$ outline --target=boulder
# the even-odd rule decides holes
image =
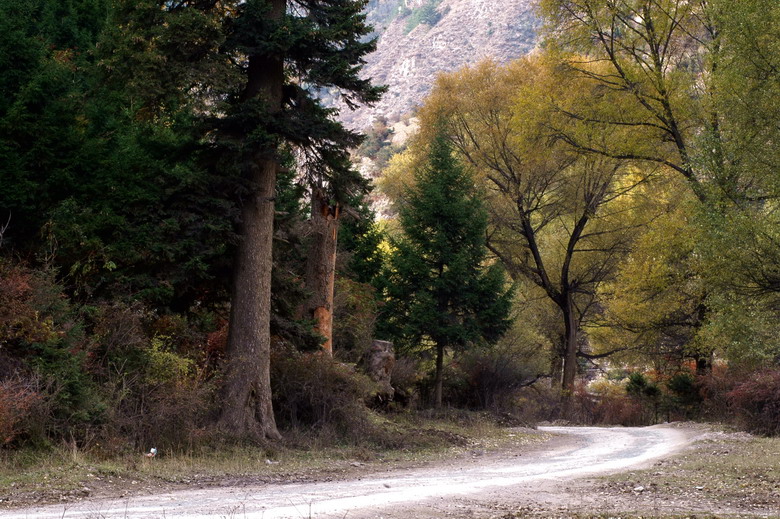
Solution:
[[[361,363],[366,374],[379,385],[379,390],[377,396],[383,400],[388,400],[392,399],[394,392],[391,382],[391,377],[395,361],[394,347],[392,342],[379,340],[374,340],[369,348],[365,352]]]

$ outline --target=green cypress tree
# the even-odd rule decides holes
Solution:
[[[387,301],[384,313],[383,330],[394,338],[401,348],[421,353],[433,350],[435,357],[435,405],[440,408],[442,401],[442,370],[445,351],[464,349],[470,344],[495,343],[509,327],[512,291],[506,288],[504,273],[497,264],[488,265],[485,238],[487,215],[476,192],[472,178],[453,156],[450,146],[443,135],[439,135],[430,146],[427,165],[415,174],[416,183],[399,213],[404,236],[394,244],[395,250],[391,257],[384,288]]]

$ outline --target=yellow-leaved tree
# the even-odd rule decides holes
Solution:
[[[555,135],[573,149],[599,155],[661,165],[676,173],[698,203],[689,203],[678,217],[690,220],[685,247],[693,259],[683,270],[700,269],[691,275],[703,283],[703,302],[694,297],[684,305],[699,307],[702,336],[690,339],[689,351],[720,349],[731,359],[755,364],[777,356],[780,327],[775,324],[780,306],[780,270],[776,267],[780,252],[778,197],[780,193],[778,102],[780,91],[780,4],[774,0],[706,0],[540,0],[541,11],[547,20],[546,50],[557,53],[562,65],[595,88],[609,91],[616,105],[592,105],[587,108],[558,105],[572,123],[556,122]],[[583,138],[585,127],[594,132],[619,133],[630,137],[604,139],[601,143]],[[669,231],[682,232],[678,222],[669,221]],[[673,264],[681,257],[678,250],[666,259]],[[625,268],[625,282],[633,277]],[[653,232],[664,234],[660,227]]]
[[[563,365],[560,383],[565,395],[571,394],[576,377],[578,356],[587,354],[581,327],[597,307],[598,287],[613,276],[642,223],[644,197],[635,195],[638,187],[651,180],[659,168],[642,167],[634,161],[575,149],[558,136],[560,127],[590,147],[605,146],[608,140],[630,138],[617,132],[594,131],[590,125],[569,117],[569,113],[615,107],[621,103],[610,91],[581,78],[546,55],[536,55],[502,66],[490,61],[439,77],[432,93],[420,112],[421,129],[419,143],[429,139],[439,121],[445,121],[445,131],[462,159],[471,166],[485,189],[490,222],[486,238],[488,246],[515,279],[522,279],[537,286],[557,309],[562,336],[556,351]]]
[[[670,174],[664,180],[654,182],[651,189],[644,189],[648,202],[645,207],[646,225],[633,244],[632,250],[620,265],[614,278],[598,288],[602,311],[588,329],[596,352],[621,350],[617,358],[633,365],[651,366],[659,373],[676,372],[691,358],[700,370],[709,365],[712,349],[696,340],[705,319],[706,281],[701,274],[701,258],[697,251],[699,228],[691,208],[695,201],[680,179]]]

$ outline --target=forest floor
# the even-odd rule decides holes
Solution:
[[[676,424],[647,430],[676,439],[666,452],[658,452],[625,468],[617,465],[593,473],[594,461],[569,454],[599,448],[581,433],[601,435],[614,430],[618,435],[601,439],[606,445],[633,431],[628,429],[574,429],[579,436],[553,429],[487,429],[471,438],[441,429],[439,434],[451,445],[445,449],[376,452],[359,449],[320,449],[305,455],[270,451],[235,453],[220,459],[241,460],[239,465],[214,465],[206,471],[202,459],[176,457],[127,461],[123,464],[90,464],[75,453],[68,464],[0,476],[0,517],[153,517],[148,508],[131,510],[131,503],[168,499],[190,493],[197,500],[220,499],[222,507],[207,513],[204,504],[198,514],[183,512],[177,516],[226,518],[277,517],[340,517],[427,518],[442,517],[512,519],[522,517],[601,518],[676,517],[780,517],[780,439],[765,439],[706,425]],[[366,508],[312,512],[313,496],[307,507],[305,495],[314,488],[337,488],[342,483],[354,499],[361,484],[378,487]],[[475,468],[491,470],[493,485],[480,490],[458,491],[458,482],[444,482],[445,492],[440,498],[413,481],[432,481],[443,475],[464,471],[466,481],[476,481]],[[275,487],[303,499],[297,504],[288,496],[288,515],[275,515],[265,508],[251,509],[253,497]],[[534,477],[510,472],[510,466],[529,466],[556,459],[565,469],[543,469],[553,476]],[[392,502],[405,485],[420,493],[421,498]],[[173,501],[167,501],[166,517],[177,517]],[[347,498],[334,489],[329,497],[333,503]],[[124,514],[108,506],[107,502],[124,503]],[[634,456],[635,445],[625,445],[626,457]],[[93,512],[84,512],[86,503],[94,503]],[[637,435],[637,445],[651,441]],[[516,480],[500,480],[513,474]]]

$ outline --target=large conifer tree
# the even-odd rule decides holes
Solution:
[[[497,265],[487,266],[486,259],[485,233],[487,224],[487,214],[476,194],[472,178],[453,156],[449,145],[443,134],[436,137],[430,148],[427,165],[415,174],[416,181],[400,211],[400,219],[404,235],[395,245],[395,251],[391,258],[385,289],[388,299],[385,311],[385,329],[402,347],[419,352],[433,350],[435,357],[435,406],[442,405],[443,361],[446,350],[461,349],[472,343],[495,343],[510,326],[511,291],[506,288],[503,271]]]
[[[336,110],[323,107],[316,94],[321,88],[339,92],[348,107],[378,100],[382,90],[359,76],[364,56],[375,48],[374,41],[365,40],[370,31],[362,12],[367,0],[177,0],[119,0],[124,7],[114,54],[107,61],[115,73],[124,70],[130,84],[149,85],[138,89],[137,98],[148,104],[151,112],[168,110],[165,105],[186,103],[201,117],[207,165],[237,185],[239,244],[233,266],[230,327],[220,424],[236,436],[278,437],[272,410],[269,374],[272,252],[277,176],[283,163],[294,163],[301,177],[317,178],[335,203],[367,189],[367,184],[351,167],[347,151],[361,142],[361,135],[344,128],[335,118]]]
[[[0,91],[7,94],[0,104],[0,157],[6,159],[0,186],[0,224],[4,229],[11,213],[13,224],[4,234],[6,248],[36,251],[31,239],[42,226],[71,232],[69,236],[55,235],[64,272],[90,272],[90,278],[79,282],[91,291],[113,285],[160,304],[185,310],[222,286],[203,286],[224,272],[213,268],[237,242],[232,271],[232,302],[221,423],[225,430],[240,436],[278,437],[271,407],[269,372],[272,250],[277,177],[282,163],[295,168],[297,178],[316,178],[325,198],[338,203],[367,191],[367,183],[352,169],[347,151],[361,142],[361,136],[335,121],[336,111],[322,106],[316,95],[322,89],[340,93],[347,106],[376,101],[382,90],[359,76],[363,57],[374,48],[363,11],[367,0],[81,0],[65,4],[47,0],[0,3],[0,12],[14,15],[0,23],[11,36],[0,38],[0,48],[8,48],[12,61],[0,59],[0,68],[11,71],[0,79]],[[77,255],[85,243],[97,250],[87,267]]]
[[[374,43],[361,41],[371,30],[365,23],[364,0],[252,0],[236,5],[236,16],[228,25],[226,44],[231,53],[246,58],[243,66],[246,82],[219,128],[227,150],[238,149],[236,164],[247,182],[248,192],[244,198],[241,217],[241,242],[235,263],[226,377],[221,424],[237,434],[278,437],[272,409],[269,377],[272,246],[274,214],[274,191],[282,150],[291,147],[298,148],[304,172],[325,177],[336,198],[353,187],[365,188],[349,165],[347,150],[360,142],[360,136],[347,130],[334,119],[335,112],[321,106],[313,92],[318,88],[337,88],[348,105],[378,100],[381,90],[358,76],[364,55],[374,49]]]

